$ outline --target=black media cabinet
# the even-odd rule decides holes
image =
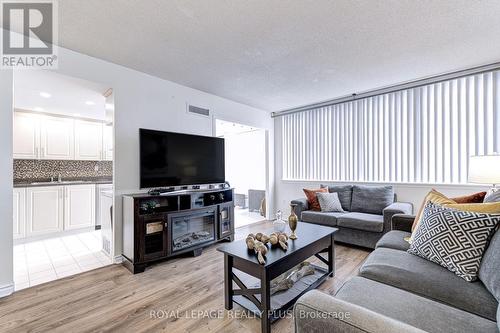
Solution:
[[[183,190],[157,195],[139,194],[123,196],[123,246],[124,264],[133,274],[143,272],[148,264],[178,255],[189,253],[200,256],[203,247],[213,244],[222,240],[232,241],[234,237],[234,189],[214,189],[212,190]]]

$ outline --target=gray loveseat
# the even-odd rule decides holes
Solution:
[[[414,216],[396,215],[393,219],[393,230],[386,234],[379,242],[360,269],[359,275],[347,281],[333,297],[316,290],[307,293],[298,300],[294,309],[296,333],[323,332],[437,332],[441,333],[470,332],[499,333],[500,309],[498,302],[500,298],[500,231],[496,232],[489,245],[482,260],[479,275],[479,280],[475,282],[467,282],[442,266],[406,252],[410,245],[403,238],[409,236]]]
[[[327,187],[330,193],[336,192],[337,193],[344,212],[322,212],[309,210],[308,202],[306,198],[294,200],[291,203],[296,205],[295,211],[300,220],[306,222],[335,227],[339,229],[335,236],[335,241],[356,245],[373,249],[380,238],[386,233],[391,230],[391,220],[393,215],[398,214],[412,214],[413,207],[411,203],[395,202],[396,198],[392,186],[337,185],[327,186],[322,185],[322,187]]]

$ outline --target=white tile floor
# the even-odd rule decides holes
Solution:
[[[14,273],[15,291],[29,287],[86,271],[111,264],[111,259],[102,252],[101,232],[97,230],[29,242],[22,244],[14,245]]]
[[[243,209],[238,207],[235,207],[235,226],[236,228],[244,226],[265,220],[265,217],[262,217],[259,212],[251,212],[247,209]]]

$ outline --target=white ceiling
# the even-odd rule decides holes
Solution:
[[[296,0],[211,0],[207,1],[191,0],[106,1],[98,0],[59,0],[59,41],[62,46],[230,99],[271,111],[298,106],[405,81],[493,62],[500,61],[499,24],[500,0],[444,0],[428,1],[390,0]]]
[[[111,120],[106,118],[106,113],[105,98],[102,94],[108,89],[104,85],[70,77],[44,70],[17,70],[14,74],[14,107],[20,109],[95,119],[106,120]]]

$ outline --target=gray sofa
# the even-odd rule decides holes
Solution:
[[[311,223],[335,227],[339,229],[335,236],[335,241],[356,245],[373,249],[380,238],[386,233],[391,230],[391,220],[393,215],[398,214],[412,214],[413,207],[411,203],[396,202],[396,198],[392,186],[337,185],[336,185],[327,186],[323,185],[321,187],[327,187],[330,193],[337,192],[342,206],[346,212],[322,212],[309,210],[308,202],[306,198],[297,199],[290,202],[296,205],[295,212],[301,221]]]
[[[393,219],[394,230],[386,234],[379,242],[360,269],[359,275],[347,281],[333,297],[316,290],[307,293],[298,300],[294,308],[295,326],[295,333],[318,332],[449,332],[499,332],[500,310],[499,304],[500,296],[500,231],[496,232],[485,253],[481,264],[478,282],[467,282],[439,265],[406,252],[409,245],[403,238],[409,236],[414,216],[396,215]]]

